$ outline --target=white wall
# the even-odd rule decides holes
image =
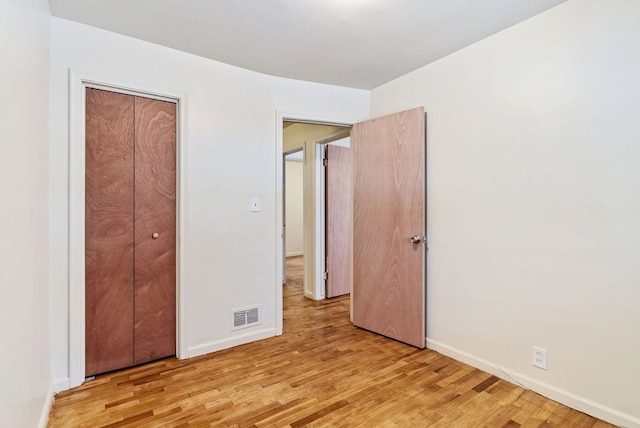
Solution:
[[[365,118],[369,111],[369,92],[304,82],[263,75],[149,43],[60,19],[54,18],[52,22],[51,105],[52,111],[51,147],[52,227],[52,296],[53,372],[57,388],[65,388],[69,376],[68,257],[68,113],[69,69],[98,75],[110,80],[138,82],[142,85],[170,88],[187,94],[184,151],[186,229],[182,236],[184,246],[183,271],[186,306],[186,342],[189,355],[196,355],[275,334],[276,259],[276,236],[280,236],[280,227],[276,230],[276,162],[281,162],[281,155],[276,149],[276,110],[355,121]],[[258,330],[246,329],[231,333],[229,329],[229,310],[252,304],[262,304],[262,324]],[[251,195],[261,197],[261,213],[249,212]]]
[[[302,255],[304,247],[303,202],[303,162],[297,161],[285,161],[285,198],[286,250],[286,256]]]
[[[589,412],[621,424],[640,426],[640,309],[640,220],[640,3],[636,0],[572,0],[562,5],[372,91],[372,116],[422,105],[426,106],[428,133],[428,254],[427,329],[430,346],[500,374],[498,366],[536,389]],[[531,367],[532,344],[548,349],[549,371]]]
[[[0,4],[0,150],[0,193],[4,201],[0,213],[0,261],[0,318],[2,351],[0,355],[2,378],[0,385],[0,427],[35,427],[44,409],[48,409],[51,380],[50,373],[48,316],[49,312],[48,207],[49,56],[50,18],[47,0],[3,0]]]
[[[283,129],[283,152],[287,153],[298,149],[302,149],[305,141],[321,140],[326,137],[331,135],[336,132],[340,131],[344,127],[329,125],[323,125],[304,123],[295,123]]]

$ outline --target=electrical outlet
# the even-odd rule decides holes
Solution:
[[[533,346],[532,349],[533,350],[532,361],[533,366],[540,368],[547,371],[547,350],[539,347]]]

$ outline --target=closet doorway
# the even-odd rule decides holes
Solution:
[[[85,375],[89,376],[143,363],[176,354],[176,103],[86,87],[85,141]]]

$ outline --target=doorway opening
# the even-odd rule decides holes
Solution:
[[[283,259],[283,284],[286,283],[287,273],[287,260],[294,258],[297,260],[296,264],[302,264],[304,255],[304,172],[303,168],[304,164],[303,149],[296,149],[295,151],[284,154],[283,169],[284,180],[283,187]]]
[[[327,267],[326,262],[326,194],[324,161],[326,152],[325,147],[337,141],[344,141],[350,134],[350,124],[319,123],[294,120],[282,120],[282,159],[280,167],[282,168],[282,221],[281,225],[282,253],[282,283],[286,282],[286,269],[287,261],[298,257],[298,264],[303,265],[303,292],[305,297],[315,300],[325,299],[327,295],[325,287]],[[277,300],[281,305],[281,295]]]

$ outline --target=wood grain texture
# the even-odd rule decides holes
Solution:
[[[328,162],[326,172],[326,245],[328,277],[326,283],[326,296],[330,298],[350,293],[351,283],[351,164],[350,149],[345,147],[326,145]]]
[[[138,97],[135,100],[135,251],[135,283],[134,362],[138,364],[175,354],[176,332],[176,302],[175,298],[176,266],[176,104],[167,102]],[[152,238],[153,233],[158,233],[157,239]]]
[[[87,376],[128,366],[133,363],[133,251],[134,228],[133,224],[134,180],[133,174],[134,118],[134,97],[93,89],[86,89],[86,96],[85,253],[85,305],[86,311],[85,334],[85,364]]]
[[[425,120],[423,107],[355,124],[351,133],[351,146],[353,162],[353,321],[355,325],[420,348],[425,347],[425,302],[424,269],[425,255],[424,244],[412,244],[409,239],[415,235],[423,236],[425,229]]]
[[[79,387],[56,395],[50,411],[48,426],[52,428],[92,427],[288,427],[479,427],[576,427],[609,428],[613,426],[433,351],[416,349],[355,327],[349,322],[349,295],[319,302],[305,298],[302,289],[302,257],[289,257],[287,283],[284,287],[284,335],[187,360],[168,359],[99,376]]]

